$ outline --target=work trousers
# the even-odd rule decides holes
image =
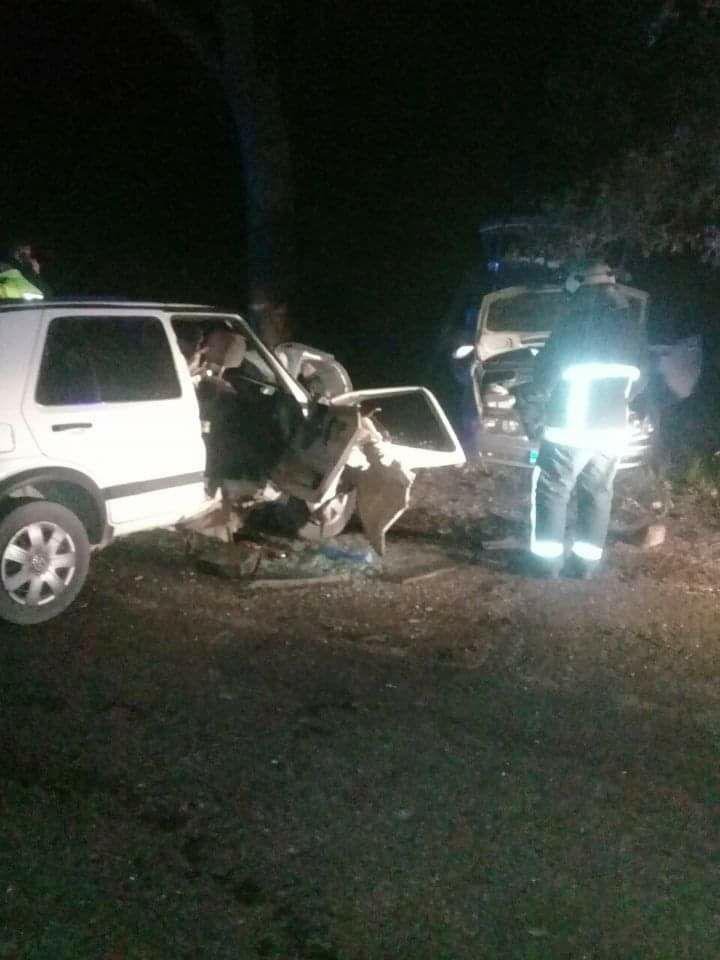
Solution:
[[[577,486],[577,517],[572,551],[583,560],[593,563],[601,559],[608,528],[618,458],[595,450],[570,447],[544,440],[541,445],[533,477],[531,516],[531,551],[545,560],[556,560],[563,556],[568,503],[573,491]]]

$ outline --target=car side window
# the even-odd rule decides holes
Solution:
[[[169,343],[163,325],[156,317],[118,317],[56,317],[49,325],[36,392],[36,402],[49,406],[62,405],[153,401],[177,398],[182,393]]]

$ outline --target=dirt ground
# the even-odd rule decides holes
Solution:
[[[144,535],[118,543],[97,557],[83,597],[64,617],[36,630],[2,627],[0,686],[0,958],[313,958],[317,960],[513,958],[704,958],[720,956],[720,737],[720,513],[712,499],[673,494],[645,479],[620,483],[607,569],[593,583],[532,581],[511,572],[525,538],[529,478],[464,467],[420,476],[411,508],[390,536],[387,563],[356,560],[364,545],[356,532],[338,540],[320,572],[349,579],[255,589],[242,581],[201,573],[176,534]],[[663,514],[667,542],[646,552],[622,542],[628,528]]]

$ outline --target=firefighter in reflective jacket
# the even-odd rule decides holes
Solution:
[[[553,332],[535,365],[531,397],[542,409],[540,418],[542,438],[532,481],[531,518],[531,550],[536,573],[555,579],[563,567],[567,506],[573,490],[577,487],[577,516],[571,552],[565,572],[583,578],[590,578],[602,558],[609,520],[617,462],[628,442],[628,402],[640,379],[644,350],[644,331],[632,317],[626,300],[616,287],[614,276],[605,264],[591,264],[577,276],[580,284],[572,299],[568,315]]]
[[[43,294],[39,289],[27,280],[19,270],[5,263],[0,263],[0,299],[15,299],[30,300],[43,299]]]
[[[19,264],[12,260],[2,258],[0,262],[0,299],[15,299],[28,300],[43,299],[43,294],[41,290],[27,279],[19,268]]]

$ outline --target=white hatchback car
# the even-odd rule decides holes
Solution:
[[[437,400],[422,386],[353,392],[346,373],[329,355],[292,343],[271,352],[240,317],[205,307],[163,304],[46,301],[0,305],[0,618],[20,624],[42,623],[63,611],[80,592],[87,573],[91,551],[132,532],[176,525],[201,515],[229,489],[240,489],[239,500],[258,502],[290,497],[303,506],[305,525],[319,536],[339,533],[357,507],[370,541],[382,551],[385,532],[408,504],[413,468],[461,464],[465,456]],[[397,444],[373,421],[366,404],[410,398],[421,401],[437,443]],[[225,369],[191,368],[182,345],[210,330],[224,329],[233,343],[223,367],[233,367],[234,381]],[[216,455],[224,435],[233,456]],[[244,453],[243,438],[255,436],[255,449]]]

